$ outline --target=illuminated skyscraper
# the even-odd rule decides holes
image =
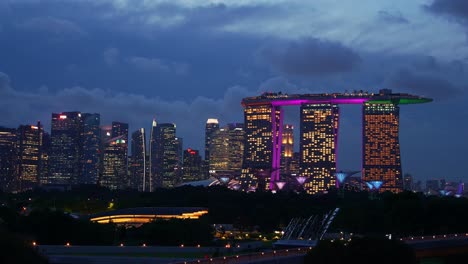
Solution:
[[[211,134],[210,153],[210,163],[209,170],[218,174],[219,175],[224,174],[224,175],[228,174],[233,177],[239,177],[242,169],[242,163],[244,151],[244,125],[240,123],[231,123],[226,126],[218,129]]]
[[[101,144],[100,115],[96,113],[93,114],[89,113],[82,113],[83,123],[83,174],[81,178],[80,183],[85,184],[97,184],[99,175],[100,163],[100,148]]]
[[[273,135],[280,132],[280,108],[274,108],[268,105],[263,105],[259,106],[247,106],[244,108],[245,140],[244,153],[241,178],[240,177],[241,189],[245,191],[252,191],[258,189],[266,190],[270,188],[270,178],[274,170],[280,168],[273,168],[272,164],[273,160]]]
[[[6,192],[13,192],[18,190],[17,178],[18,174],[18,169],[17,136],[16,129],[10,128],[0,127],[0,190]]]
[[[129,165],[130,169],[129,168],[130,174],[130,186],[132,189],[136,189],[140,191],[148,191],[148,186],[146,186],[146,139],[145,132],[144,128],[140,128],[140,129],[132,133],[131,149],[132,157],[132,161]]]
[[[301,104],[300,145],[301,160],[300,165],[301,170],[300,175],[309,179],[304,185],[305,190],[309,193],[313,194],[328,191],[330,187],[335,187],[336,158],[336,148],[338,132],[339,112],[338,106],[333,104]]]
[[[210,147],[212,138],[212,134],[219,129],[219,124],[218,119],[211,118],[207,120],[205,128],[205,159],[209,164],[210,158]]]
[[[49,159],[51,148],[51,139],[50,134],[43,130],[42,143],[40,170],[40,176],[39,178],[41,186],[43,184],[47,184],[47,182],[49,174]]]
[[[235,177],[239,177],[241,173],[242,169],[242,165],[244,152],[244,144],[245,138],[244,123],[231,123],[227,125],[229,132],[229,170],[233,172]]]
[[[288,124],[284,124],[283,127],[282,143],[281,152],[281,173],[287,176],[291,174],[291,162],[293,157],[294,151],[294,129],[293,125]]]
[[[173,187],[177,180],[176,175],[176,169],[178,161],[177,156],[177,146],[175,142],[176,136],[176,128],[175,124],[169,123],[163,123],[156,126],[155,134],[154,138],[155,142],[155,155],[156,176],[155,181],[156,187]]]
[[[148,158],[149,164],[149,173],[150,171],[149,178],[149,191],[152,192],[156,187],[157,164],[157,150],[158,148],[156,139],[157,129],[158,129],[156,120],[154,119],[153,119],[150,133],[149,152],[149,160]]]
[[[211,132],[210,137],[209,150],[208,152],[210,156],[209,163],[209,170],[219,172],[217,173],[223,172],[227,172],[229,168],[229,160],[230,156],[229,149],[229,130],[223,127]]]
[[[121,139],[124,144],[120,144],[120,148],[121,147],[125,148],[125,152],[121,152],[122,158],[121,156],[120,160],[125,160],[125,170],[124,179],[122,183],[123,184],[121,188],[129,188],[130,186],[130,181],[128,177],[128,140],[129,136],[128,129],[128,125],[127,123],[117,122],[113,121],[115,122],[112,122],[112,138],[116,138],[118,137]]]
[[[103,156],[103,170],[102,175],[100,179],[100,185],[108,188],[112,190],[119,189],[126,189],[129,185],[127,177],[127,158],[126,153],[128,148],[126,139],[124,135],[122,135],[111,139],[104,143]]]
[[[182,181],[185,182],[195,181],[202,180],[201,167],[202,169],[202,159],[200,155],[198,150],[193,150],[195,149],[188,148],[188,149],[184,151],[183,172],[182,177]]]
[[[18,135],[18,156],[19,186],[19,190],[22,191],[34,188],[39,185],[39,180],[41,176],[41,164],[42,138],[43,132],[41,124],[38,121],[38,125],[20,125],[17,131]]]
[[[184,157],[183,142],[183,138],[179,137],[176,137],[175,140],[176,157],[177,161],[175,169],[175,178],[174,185],[178,184],[178,183],[182,182],[182,176],[183,170],[182,172]]]
[[[83,122],[80,112],[65,112],[63,113],[53,113],[52,116],[51,142],[50,163],[50,174],[47,181],[48,184],[60,184],[71,185],[79,183],[79,180],[82,174],[82,166],[81,166],[83,150],[83,141],[82,137],[83,131]]]
[[[363,173],[362,177],[364,181],[384,181],[380,191],[385,191],[400,192],[403,188],[399,139],[399,106],[391,103],[364,103],[363,108]]]

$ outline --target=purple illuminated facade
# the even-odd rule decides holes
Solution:
[[[411,104],[429,102],[433,100],[408,94],[395,94],[388,90],[382,90],[377,94],[364,92],[344,93],[291,95],[279,93],[265,93],[260,96],[244,98],[242,102],[244,109],[246,139],[245,144],[243,166],[240,182],[242,191],[250,191],[260,189],[274,190],[279,188],[276,183],[280,181],[281,150],[283,122],[283,106],[301,106],[301,135],[300,150],[301,160],[300,177],[304,177],[306,191],[310,193],[326,192],[330,188],[336,186],[336,160],[339,117],[339,111],[338,104],[373,105],[371,104],[388,105]],[[257,173],[260,170],[270,172],[269,178]],[[363,153],[369,150],[364,146]]]

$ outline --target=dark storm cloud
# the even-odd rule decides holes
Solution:
[[[443,78],[433,75],[418,73],[413,72],[407,69],[400,70],[389,79],[387,85],[391,88],[408,90],[415,93],[419,95],[432,97],[436,100],[451,98],[459,95],[463,93],[463,89],[462,88]]]
[[[409,20],[404,17],[400,12],[392,12],[384,10],[382,10],[378,12],[378,18],[388,23],[404,24],[408,24],[409,22]]]
[[[273,69],[285,74],[303,76],[308,76],[346,72],[353,70],[361,60],[358,54],[351,49],[346,47],[339,43],[335,42],[321,40],[313,38],[308,38],[301,40],[278,44],[264,46],[259,50],[257,55],[261,60],[267,62]]]
[[[424,7],[427,9],[427,10],[436,14],[441,14],[453,16],[457,18],[460,18],[465,20],[468,19],[468,1],[464,0],[434,0],[432,3]]]

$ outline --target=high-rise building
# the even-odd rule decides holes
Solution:
[[[226,126],[218,129],[211,134],[211,139],[209,151],[210,153],[210,158],[209,171],[218,175],[229,175],[232,177],[239,177],[241,173],[244,150],[244,131],[242,123],[231,123]]]
[[[107,142],[112,139],[112,125],[104,125],[100,127],[100,145],[99,166],[99,170],[98,183],[100,183],[102,175],[103,175],[104,167],[104,149],[106,145],[106,141]]]
[[[113,121],[115,122],[112,122],[112,138],[119,137],[123,137],[124,140],[128,141],[128,125],[127,123],[117,122]]]
[[[0,127],[0,190],[6,192],[13,192],[18,191],[18,169],[17,136],[16,129],[10,128]]]
[[[411,175],[410,174],[406,174],[404,175],[403,184],[403,189],[406,191],[412,191],[413,189],[413,179]]]
[[[124,189],[129,186],[127,176],[127,158],[126,153],[128,148],[126,139],[124,135],[122,135],[111,139],[104,143],[103,156],[103,170],[102,175],[100,179],[100,185],[108,188],[112,190],[119,189]]]
[[[209,157],[209,171],[215,171],[218,173],[227,173],[229,169],[229,161],[230,155],[229,150],[230,152],[229,145],[229,130],[223,127],[211,132],[210,136],[209,151],[208,149]]]
[[[210,158],[210,146],[212,138],[212,133],[218,130],[219,128],[219,124],[218,119],[210,118],[209,118],[206,123],[205,130],[205,159],[209,164]]]
[[[154,137],[155,143],[155,160],[156,172],[155,183],[154,183],[156,187],[162,187],[166,188],[174,186],[177,180],[176,175],[176,169],[178,161],[177,156],[177,146],[175,142],[176,134],[176,125],[171,123],[165,123],[161,124],[157,124]]]
[[[81,167],[83,148],[83,142],[82,138],[83,130],[83,122],[80,112],[64,112],[62,113],[53,113],[52,116],[51,142],[50,163],[50,171],[47,183],[50,184],[57,184],[70,185],[79,183],[79,180],[82,174],[82,165]]]
[[[39,185],[41,174],[42,142],[43,129],[39,121],[36,125],[20,125],[17,131],[18,135],[18,170],[19,190],[22,191],[31,189]]]
[[[244,151],[244,144],[245,138],[244,123],[228,123],[227,127],[229,131],[229,170],[233,172],[235,177],[239,178],[242,170],[242,166]]]
[[[41,162],[40,175],[39,179],[41,185],[46,184],[47,184],[49,173],[49,159],[51,148],[51,139],[50,134],[45,131],[43,131],[42,141]]]
[[[130,168],[130,184],[132,189],[136,189],[140,191],[148,191],[146,184],[146,139],[145,132],[144,128],[140,128],[140,129],[132,133],[131,149],[132,157],[132,161],[129,166]]]
[[[152,192],[156,187],[157,164],[157,150],[158,148],[156,138],[157,132],[158,126],[157,128],[157,123],[155,119],[153,119],[150,133],[149,152],[149,165],[149,191]]]
[[[294,151],[294,126],[290,124],[284,124],[283,127],[282,143],[281,152],[281,174],[287,176],[291,174],[291,162],[293,157]]]
[[[245,140],[244,153],[241,178],[240,176],[241,189],[245,191],[266,190],[270,188],[270,178],[272,173],[273,139],[273,131],[279,131],[280,117],[280,109],[266,105],[254,106],[248,106],[244,107]],[[275,127],[271,124],[275,123]]]
[[[83,174],[81,178],[80,183],[85,184],[97,184],[99,176],[100,170],[100,156],[101,138],[100,119],[100,115],[96,113],[93,114],[89,113],[82,113],[83,125]]]
[[[325,192],[335,185],[336,161],[336,148],[338,132],[339,112],[338,106],[333,104],[302,104],[301,109],[300,140],[300,150],[301,160],[300,164],[301,170],[300,175],[308,179],[304,185],[306,191],[312,194]]]
[[[183,138],[179,137],[176,137],[175,140],[175,144],[176,154],[177,164],[175,168],[175,179],[174,184],[178,184],[178,183],[182,182],[182,178],[183,170],[182,172],[183,166],[184,157],[183,142]]]
[[[184,157],[183,168],[182,181],[185,182],[195,181],[202,180],[201,170],[202,166],[202,159],[200,155],[198,150],[193,150],[195,149],[188,148],[188,149],[184,151]]]
[[[363,103],[363,173],[362,177],[364,181],[382,181],[383,185],[379,190],[384,191],[400,192],[403,188],[399,139],[399,106],[391,103]]]
[[[122,186],[118,188],[129,188],[130,186],[130,181],[128,177],[128,140],[129,136],[128,129],[129,127],[127,123],[117,122],[113,121],[115,122],[112,122],[112,138],[120,138],[124,144],[120,144],[120,147],[124,148],[124,152],[121,152],[122,157],[120,157],[120,160],[125,160],[125,173],[124,178],[122,182]]]

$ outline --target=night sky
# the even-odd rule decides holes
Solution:
[[[416,179],[445,178],[456,181],[467,179],[466,169],[468,142],[468,0],[345,0],[341,1],[319,0],[150,0],[0,0],[0,126],[15,127],[41,120],[49,132],[51,112],[74,111],[101,113],[102,124],[110,124],[113,120],[130,123],[130,133],[142,126],[149,130],[153,117],[159,122],[176,122],[178,136],[184,138],[184,146],[202,150],[204,143],[204,126],[207,118],[218,118],[222,125],[231,122],[244,122],[240,102],[243,97],[257,95],[264,91],[279,91],[290,93],[340,92],[358,90],[376,92],[382,88],[391,88],[395,92],[406,92],[433,98],[434,103],[401,106],[400,133],[403,173],[411,173]],[[361,167],[361,107],[344,105],[341,112],[338,169],[355,170]],[[288,106],[286,121],[297,125],[300,109]]]

